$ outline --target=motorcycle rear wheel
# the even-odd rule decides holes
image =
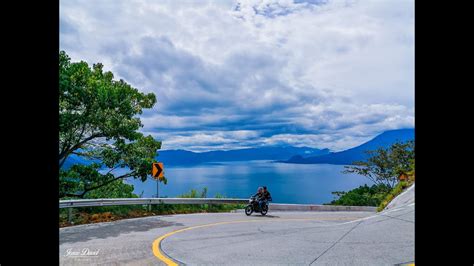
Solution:
[[[245,213],[248,217],[249,216],[252,214],[253,210],[252,206],[248,205],[245,209]]]
[[[268,206],[264,205],[262,208],[261,213],[264,217],[267,213],[268,211]]]

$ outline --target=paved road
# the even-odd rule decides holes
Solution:
[[[392,265],[414,261],[414,202],[405,200],[403,204],[380,213],[357,212],[271,212],[265,217],[254,215],[247,217],[242,212],[232,213],[198,214],[159,216],[117,221],[118,222],[76,226],[60,229],[60,261],[62,265],[83,265],[87,264],[116,265],[164,265],[175,262],[191,265],[380,265]],[[76,256],[88,248],[90,255],[85,256]],[[408,192],[402,198],[406,199]]]

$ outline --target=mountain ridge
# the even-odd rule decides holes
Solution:
[[[414,140],[414,128],[409,128],[405,129],[401,129],[386,131],[378,135],[372,139],[358,146],[339,152],[334,152],[324,155],[318,156],[304,157],[296,155],[288,160],[278,162],[301,164],[330,164],[349,165],[356,161],[361,161],[365,160],[370,156],[364,151],[373,150],[381,147],[386,148],[398,141],[406,142],[404,141]]]
[[[160,161],[170,165],[197,164],[209,162],[230,161],[266,160],[285,160],[295,155],[320,155],[329,154],[329,149],[321,149],[305,147],[284,146],[280,147],[274,146],[266,146],[268,147],[251,148],[228,150],[221,150],[202,152],[194,152],[180,149],[174,150],[164,150],[159,152],[159,156],[155,157]]]
[[[322,149],[306,147],[284,146],[266,146],[255,148],[249,148],[230,150],[220,150],[201,152],[196,152],[180,149],[159,151],[158,156],[156,156],[157,161],[163,162],[166,165],[194,165],[212,162],[240,161],[261,160],[269,160],[278,162],[300,164],[327,164],[346,165],[351,164],[355,161],[365,160],[369,156],[364,152],[367,150],[373,150],[382,147],[386,148],[397,141],[405,141],[414,139],[414,128],[401,129],[385,131],[372,139],[358,146],[342,151],[336,152],[332,152],[328,149]],[[72,154],[66,161],[62,168],[66,169],[74,164],[89,164],[93,162]]]

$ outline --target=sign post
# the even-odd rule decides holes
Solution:
[[[164,170],[163,163],[159,162],[152,164],[152,175],[155,180],[156,180],[157,184],[157,189],[156,198],[160,197],[159,196],[159,183],[164,177]]]

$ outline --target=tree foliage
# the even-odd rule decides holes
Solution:
[[[346,170],[342,173],[355,173],[368,177],[374,184],[384,184],[391,188],[398,183],[398,178],[402,173],[406,174],[412,172],[414,169],[415,150],[414,141],[408,141],[406,142],[398,142],[393,144],[387,148],[380,148],[376,150],[368,151],[366,152],[371,156],[365,161],[354,162],[352,166],[345,166]]]
[[[152,108],[156,102],[156,96],[152,93],[142,93],[122,80],[114,80],[114,76],[110,71],[104,72],[102,63],[94,64],[91,68],[85,61],[73,62],[65,52],[61,50],[59,57],[59,164],[61,168],[69,156],[73,154],[94,162],[89,165],[74,165],[68,169],[60,170],[60,197],[71,196],[83,197],[90,191],[102,188],[120,179],[131,177],[146,180],[151,171],[151,165],[161,146],[161,142],[154,140],[152,136],[145,136],[137,131],[143,126],[138,116],[143,113],[143,109]],[[114,170],[125,167],[130,170],[117,176]]]

